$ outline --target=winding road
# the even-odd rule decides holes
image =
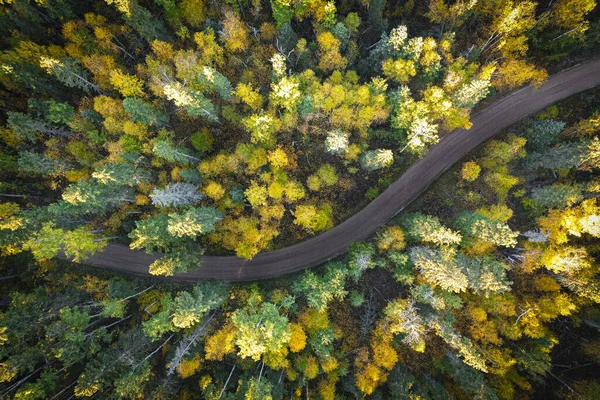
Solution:
[[[351,243],[365,239],[381,225],[387,222],[415,199],[446,170],[482,143],[509,126],[529,115],[569,96],[600,85],[600,58],[565,70],[552,76],[539,88],[525,87],[510,94],[482,110],[472,117],[472,126],[470,130],[459,129],[448,134],[437,144],[431,148],[428,154],[413,165],[383,193],[362,210],[327,232],[300,243],[278,250],[259,254],[250,261],[233,256],[223,257],[204,257],[201,268],[167,278],[173,281],[192,281],[211,278],[230,281],[244,281],[270,278],[298,271],[318,265],[345,252]],[[141,276],[150,276],[148,266],[162,255],[158,254],[147,254],[142,251],[134,251],[123,245],[109,244],[104,251],[86,259],[85,264]]]

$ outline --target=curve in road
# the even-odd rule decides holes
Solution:
[[[539,88],[526,87],[510,94],[482,110],[473,117],[471,130],[459,129],[452,132],[431,148],[427,155],[413,165],[383,193],[362,210],[327,232],[295,245],[278,250],[259,254],[251,260],[244,260],[235,256],[221,257],[203,257],[202,266],[196,270],[166,278],[175,281],[192,281],[211,278],[230,281],[244,281],[270,278],[294,272],[315,266],[344,253],[352,242],[364,240],[381,225],[387,222],[420,195],[441,174],[482,143],[509,126],[529,115],[569,96],[600,85],[600,58],[565,70],[552,76]],[[142,276],[150,276],[148,266],[162,255],[131,250],[125,245],[109,244],[104,251],[86,259],[86,264]]]

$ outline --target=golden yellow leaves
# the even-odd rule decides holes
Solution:
[[[138,77],[127,74],[117,69],[110,72],[110,83],[118,89],[124,97],[142,97],[144,94],[143,87],[143,83]]]

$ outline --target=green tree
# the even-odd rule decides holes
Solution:
[[[475,369],[462,362],[457,356],[452,353],[448,353],[445,360],[443,362],[443,369],[449,373],[455,381],[457,381],[466,392],[477,398],[483,398],[492,400],[498,398],[495,390],[488,385],[483,374]]]
[[[146,170],[140,167],[136,167],[124,162],[114,163],[106,164],[101,167],[96,169],[91,176],[104,185],[129,186],[133,187],[137,185],[148,182],[153,176]]]
[[[462,237],[459,232],[457,232],[443,226],[437,217],[428,216],[420,213],[413,213],[415,214],[410,214],[403,219],[401,223],[404,228],[408,238],[426,243],[429,243],[440,246],[447,245],[455,245],[460,244]]]
[[[287,318],[279,314],[279,309],[275,304],[266,302],[259,307],[246,310],[242,309],[237,309],[230,318],[236,329],[235,342],[239,349],[238,355],[243,358],[249,357],[255,361],[260,360],[262,356],[268,353],[276,354],[286,347],[290,340],[291,336],[289,323]]]
[[[48,107],[47,114],[45,117],[51,123],[67,125],[71,122],[75,114],[74,108],[70,105],[66,103],[57,102],[53,100],[46,102]]]
[[[65,212],[88,213],[96,214],[105,212],[123,203],[134,202],[132,189],[126,186],[115,184],[103,184],[94,178],[88,181],[80,180],[74,184],[69,185],[62,194],[63,201],[50,206],[50,211],[58,213]]]
[[[141,6],[134,1],[131,1],[131,10],[130,14],[124,13],[124,18],[128,25],[129,25],[143,38],[150,43],[156,40],[165,40],[169,38],[166,28],[161,20],[157,19],[149,10]],[[125,1],[120,1],[121,3],[125,3]]]
[[[366,270],[371,269],[377,266],[377,261],[375,258],[375,250],[373,246],[369,244],[359,243],[353,243],[349,248],[348,276],[352,277],[356,282]]]
[[[62,128],[57,128],[49,124],[48,122],[34,118],[27,114],[16,112],[8,112],[7,122],[11,126],[16,137],[34,142],[38,140],[37,134],[46,134],[52,136],[70,136],[70,132]]]
[[[457,216],[455,226],[464,234],[467,239],[483,242],[490,242],[497,246],[510,247],[515,247],[519,233],[511,230],[508,225],[499,221],[493,221],[480,214],[466,211]]]
[[[214,142],[213,136],[211,134],[207,129],[203,131],[197,132],[192,135],[190,139],[192,146],[198,151],[202,153],[209,151],[212,147]]]
[[[559,184],[559,183],[537,188],[534,189],[531,194],[531,198],[537,206],[543,209],[554,208],[562,208],[569,207],[583,200],[584,196],[582,187],[578,185]]]
[[[198,75],[198,80],[200,85],[208,87],[210,90],[214,90],[216,92],[220,95],[222,99],[227,100],[231,95],[233,90],[230,82],[225,76],[220,73],[215,69],[211,67],[205,66],[202,70]]]
[[[462,269],[457,263],[455,257],[455,252],[446,248],[438,250],[425,247],[414,247],[409,250],[409,254],[411,261],[419,271],[423,278],[427,281],[451,292],[464,292],[468,286],[468,279]]]
[[[242,395],[244,400],[273,400],[272,393],[273,389],[273,385],[266,377],[258,378],[254,377],[250,377],[246,380],[239,380],[239,386],[236,392]]]
[[[156,312],[150,319],[142,322],[142,326],[144,335],[154,341],[159,339],[167,332],[176,330],[171,319],[171,315],[173,315],[173,299],[170,294],[165,294],[158,303],[160,304],[160,311]]]
[[[469,287],[473,292],[487,296],[492,292],[502,293],[510,290],[511,283],[507,278],[506,274],[508,267],[491,256],[487,256],[471,258],[459,253],[456,260],[459,267],[466,275]]]
[[[91,81],[87,70],[83,69],[75,59],[68,57],[58,59],[47,57],[42,57],[40,60],[40,66],[49,73],[55,76],[58,81],[67,86],[81,89],[88,93],[93,91],[102,92],[99,86]]]
[[[555,144],[558,140],[558,136],[562,131],[566,124],[565,122],[552,120],[535,120],[527,123],[524,128],[524,136],[527,140],[527,147],[533,150],[539,150],[547,146]]]
[[[131,97],[128,97],[123,100],[123,108],[130,114],[132,122],[141,122],[147,125],[157,126],[159,127],[168,123],[168,115],[152,107],[140,99]]]
[[[324,274],[320,276],[310,270],[305,272],[303,276],[295,281],[292,286],[293,292],[298,295],[302,295],[306,296],[308,305],[320,311],[325,311],[332,300],[337,299],[342,301],[348,292],[344,289],[347,274],[346,267],[343,263],[330,263],[326,265]]]
[[[172,307],[172,314],[171,319],[175,327],[180,328],[188,328],[196,324],[203,319],[207,312],[217,309],[227,297],[227,290],[225,286],[218,282],[213,282],[205,281],[196,285],[191,293],[185,291],[180,293],[174,300]]]
[[[19,171],[24,173],[48,175],[56,174],[60,174],[66,170],[67,165],[59,160],[52,159],[41,154],[31,151],[25,150],[19,152],[18,165]]]
[[[577,141],[565,142],[556,147],[546,148],[540,151],[528,153],[522,162],[523,167],[528,170],[545,169],[549,169],[557,171],[562,170],[566,170],[581,165],[583,156],[585,152],[586,143]]]
[[[204,249],[193,240],[197,235],[212,232],[214,225],[220,218],[221,213],[211,208],[191,208],[183,213],[174,213],[169,215],[159,214],[136,222],[136,228],[130,232],[129,236],[132,240],[130,247],[134,249],[144,249],[149,253],[157,252],[168,253],[165,257],[160,258],[150,265],[150,273],[157,275],[163,275],[170,276],[176,273],[181,273],[200,264]],[[190,218],[190,226],[181,226],[182,219]]]
[[[322,359],[327,360],[332,358],[332,353],[334,349],[333,345],[336,339],[336,335],[331,327],[326,329],[322,329],[318,331],[314,334],[309,337],[308,342],[311,347],[313,351],[318,357]]]
[[[186,165],[192,165],[196,162],[201,160],[189,154],[189,151],[186,149],[174,146],[169,140],[157,140],[154,144],[153,151],[156,156],[164,159],[171,162],[177,162]]]
[[[191,117],[197,117],[201,116],[211,122],[219,122],[217,110],[213,104],[199,91],[185,87],[180,82],[174,82],[176,83],[164,85],[163,92],[168,99],[173,101],[178,107],[184,108]]]
[[[206,234],[215,231],[215,224],[223,219],[223,213],[215,208],[207,207],[196,208],[192,207],[179,214],[180,213],[175,213],[169,214],[169,220],[167,229],[170,234],[174,236],[195,238],[200,234]]]
[[[286,21],[285,17],[278,19],[274,9],[274,17],[278,24],[278,33],[277,40],[278,50],[283,54],[287,54],[291,52],[296,46],[298,42],[298,36],[289,22],[289,20]],[[272,4],[281,4],[281,1],[277,0],[273,0]]]

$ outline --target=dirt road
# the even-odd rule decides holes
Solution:
[[[432,147],[428,154],[412,166],[384,192],[361,211],[327,232],[298,244],[274,251],[258,254],[251,262],[235,257],[204,257],[203,264],[199,269],[167,278],[176,281],[191,281],[210,278],[232,281],[254,280],[274,277],[312,267],[344,253],[352,242],[363,240],[398,213],[422,193],[438,176],[478,146],[502,130],[529,115],[553,103],[600,84],[600,58],[574,67],[551,76],[544,85],[537,89],[526,87],[510,94],[482,110],[472,118],[473,126],[468,130],[461,129],[453,131]],[[148,276],[148,266],[161,255],[148,255],[141,251],[134,251],[123,245],[109,244],[104,251],[86,260],[86,264],[132,274]]]

